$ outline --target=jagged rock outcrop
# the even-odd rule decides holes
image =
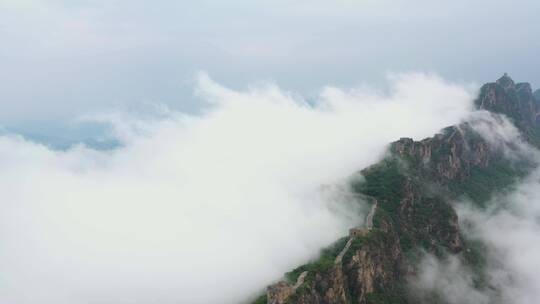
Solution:
[[[537,139],[540,129],[540,100],[534,96],[530,83],[516,83],[506,74],[494,83],[488,83],[482,86],[479,96],[475,102],[476,108],[487,110],[494,113],[504,114],[513,120],[514,124],[520,129],[525,137],[532,143],[538,146],[540,144]]]
[[[404,137],[389,146],[390,155],[379,163],[361,171],[365,179],[351,186],[359,197],[366,197],[375,203],[369,229],[364,228],[352,229],[350,238],[339,240],[332,249],[323,254],[319,260],[298,268],[291,273],[306,273],[301,284],[292,285],[282,282],[268,288],[268,302],[277,304],[288,303],[314,304],[383,303],[410,303],[405,284],[405,278],[415,274],[415,259],[422,251],[437,255],[452,254],[461,255],[465,263],[471,250],[460,231],[457,215],[450,200],[464,195],[479,205],[487,201],[492,193],[508,186],[526,171],[522,168],[506,160],[502,152],[485,141],[470,123],[449,127],[432,137],[419,141]],[[540,121],[540,103],[533,95],[530,85],[526,83],[516,83],[506,74],[495,82],[484,85],[475,104],[478,109],[508,116],[528,142],[539,147]],[[283,293],[275,293],[279,288]]]
[[[474,131],[465,124],[463,125],[446,128],[443,132],[432,137],[419,141],[414,141],[409,138],[403,138],[392,144],[390,150],[402,158],[408,158],[414,161],[414,165],[434,178],[451,180],[462,179],[469,175],[472,167],[479,166],[485,167],[489,165],[490,153],[487,142],[481,140],[477,140],[479,136],[471,136]]]

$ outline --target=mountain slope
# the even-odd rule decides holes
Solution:
[[[456,199],[464,197],[483,207],[493,194],[506,189],[530,171],[536,164],[529,160],[519,147],[501,137],[487,136],[485,130],[496,133],[497,124],[505,122],[500,113],[513,123],[525,141],[535,146],[540,147],[540,122],[538,118],[540,105],[533,95],[530,85],[526,83],[515,84],[511,78],[505,75],[497,81],[483,86],[475,103],[476,109],[488,111],[492,114],[481,111],[470,121],[457,126],[448,127],[435,136],[419,141],[403,138],[390,145],[388,156],[377,164],[361,171],[364,180],[352,184],[353,191],[373,205],[367,227],[352,228],[349,236],[337,241],[333,246],[323,251],[319,260],[301,266],[287,274],[288,281],[269,286],[267,294],[260,297],[255,303],[417,303],[406,287],[407,278],[415,275],[417,262],[425,252],[440,256],[449,254],[458,256],[466,266],[474,271],[475,287],[479,289],[490,288],[484,277],[483,268],[485,264],[482,245],[467,240],[459,228],[457,215],[451,202]],[[516,157],[508,158],[509,153]]]

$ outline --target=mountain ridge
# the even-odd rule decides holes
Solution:
[[[456,255],[475,273],[474,282],[479,290],[491,288],[484,277],[485,258],[482,245],[466,239],[460,228],[457,214],[451,200],[465,197],[482,208],[496,192],[503,191],[531,171],[536,164],[528,159],[510,160],[506,157],[507,150],[520,150],[512,145],[502,147],[494,146],[481,135],[478,123],[489,129],[491,121],[481,119],[475,122],[466,122],[446,128],[432,137],[418,141],[408,138],[402,138],[388,145],[389,155],[378,163],[360,171],[364,179],[351,185],[354,193],[367,197],[374,208],[373,227],[352,229],[350,235],[339,240],[332,246],[324,250],[319,259],[299,267],[287,274],[288,282],[284,281],[270,286],[267,294],[258,298],[255,302],[277,304],[292,303],[307,304],[344,303],[414,303],[418,301],[406,288],[408,278],[416,274],[415,264],[424,252],[439,256]],[[519,131],[523,140],[536,147],[540,147],[540,102],[534,97],[530,83],[516,83],[506,74],[495,82],[483,85],[474,104],[477,110],[490,112],[489,119],[500,120],[507,117]]]

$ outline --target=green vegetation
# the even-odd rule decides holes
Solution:
[[[353,189],[357,192],[376,198],[381,202],[387,203],[396,207],[400,200],[402,195],[401,189],[406,177],[402,173],[398,160],[394,158],[390,158],[382,161],[378,164],[363,171],[362,172],[365,178],[363,182],[353,185]]]
[[[379,164],[363,171],[365,182],[354,186],[356,191],[376,198],[379,202],[378,208],[373,220],[373,224],[375,228],[381,227],[384,221],[390,221],[399,234],[401,247],[406,252],[419,246],[425,249],[441,248],[448,241],[444,238],[453,232],[449,219],[455,216],[453,209],[444,198],[433,195],[429,195],[431,191],[424,189],[426,183],[418,169],[413,171],[409,166],[405,166],[396,158],[388,158]],[[404,210],[402,203],[406,191],[405,187],[411,192],[406,195],[414,195],[413,200],[408,208]],[[437,231],[426,230],[425,227],[436,227]],[[407,180],[406,175],[412,176]],[[404,215],[407,219],[401,219]]]
[[[356,239],[355,237],[351,243],[351,245],[345,254],[344,253],[343,260],[346,264],[347,263],[357,251],[361,249],[361,248],[364,244],[365,240],[365,238],[363,238],[357,237]]]
[[[294,283],[302,272],[307,271],[309,272],[308,278],[310,278],[314,273],[318,272],[320,273],[328,271],[334,264],[335,259],[339,254],[344,247],[348,240],[348,237],[341,238],[330,246],[321,250],[320,254],[318,259],[311,262],[303,265],[296,268],[290,272],[286,273],[285,276],[288,282]]]
[[[477,240],[466,240],[466,249],[463,253],[463,259],[467,266],[471,269],[471,273],[473,274],[473,282],[475,287],[479,289],[487,288],[488,287],[487,262],[487,249],[486,245],[481,242]]]
[[[368,303],[373,304],[393,304],[404,303],[402,304],[408,303],[407,299],[407,295],[405,292],[404,288],[400,287],[393,291],[387,291],[389,290],[382,291],[378,291],[368,294],[366,298]]]
[[[268,301],[266,293],[262,295],[257,298],[253,303],[254,304],[267,304],[267,300]]]
[[[470,171],[470,175],[467,179],[455,181],[448,185],[453,194],[458,195],[465,195],[478,205],[483,206],[490,200],[495,193],[507,190],[520,178],[524,176],[528,171],[529,164],[514,164],[509,161],[500,159],[492,162],[488,167],[472,167]]]

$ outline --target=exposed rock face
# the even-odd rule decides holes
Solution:
[[[489,198],[490,193],[510,184],[519,173],[516,168],[505,163],[501,153],[487,143],[470,125],[465,123],[458,126],[449,127],[433,137],[417,141],[405,137],[390,145],[390,156],[379,163],[362,171],[365,180],[352,186],[358,195],[368,197],[376,203],[369,220],[371,227],[351,229],[351,237],[343,246],[331,267],[314,269],[302,278],[302,283],[293,285],[282,282],[268,288],[268,303],[328,304],[333,303],[410,303],[404,285],[406,277],[415,274],[415,263],[410,258],[422,250],[437,255],[448,254],[459,254],[468,247],[459,230],[458,217],[448,198],[466,195],[476,202],[481,203]],[[540,121],[539,116],[540,104],[533,95],[530,85],[526,83],[515,84],[506,74],[496,82],[484,85],[475,103],[478,109],[506,115],[511,118],[526,140],[533,144],[538,144]]]
[[[305,279],[309,272],[303,271],[298,278],[295,284],[291,286],[291,285],[286,282],[282,281],[278,283],[268,287],[268,304],[283,304],[287,302],[287,301],[296,291],[304,282]]]
[[[514,123],[532,143],[538,145],[537,137],[540,129],[540,100],[534,96],[530,83],[519,83],[515,84],[513,80],[505,74],[505,75],[495,82],[486,84],[482,86],[479,97],[475,102],[476,106],[480,109],[487,110],[494,113],[498,113],[506,115],[513,120]]]
[[[363,246],[353,255],[348,263],[344,266],[349,282],[350,294],[351,302],[364,303],[368,300],[368,295],[380,290],[385,290],[390,292],[394,291],[395,287],[393,283],[397,281],[400,275],[403,271],[400,268],[402,257],[402,250],[398,238],[392,233],[387,233],[390,237],[386,239],[381,238],[377,241],[369,242]]]
[[[292,287],[287,283],[283,281],[282,281],[268,287],[267,295],[268,299],[268,303],[273,304],[281,304],[286,303],[287,300],[293,293]]]
[[[396,281],[400,273],[401,249],[397,237],[391,233],[385,234],[377,232],[369,240],[364,242],[340,262],[325,273],[316,273],[309,281],[304,288],[292,297],[290,303],[300,303],[304,304],[313,303],[321,304],[326,303],[366,303],[367,296],[379,290],[387,290],[391,291],[395,289],[392,283]]]
[[[467,136],[474,132],[466,125],[452,127],[446,128],[443,132],[432,137],[416,142],[409,138],[403,138],[391,145],[391,151],[403,158],[411,158],[415,161],[418,168],[423,170],[434,178],[451,180],[462,179],[469,175],[471,167],[480,166],[484,167],[489,165],[490,153],[487,142],[480,140],[475,140],[475,137]]]

